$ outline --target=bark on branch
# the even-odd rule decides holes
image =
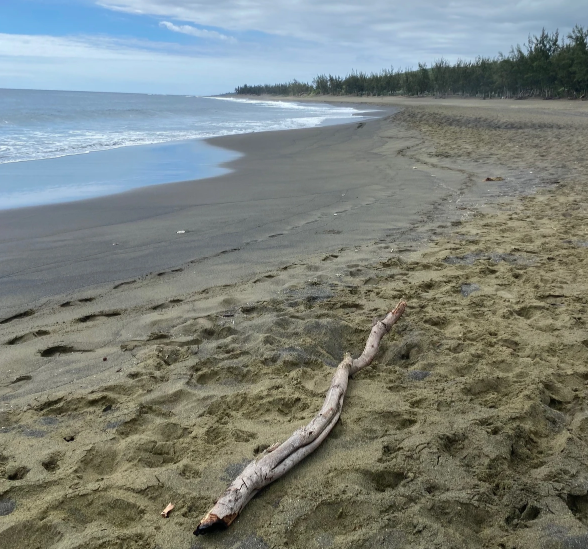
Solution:
[[[406,303],[402,301],[381,320],[374,324],[363,352],[356,360],[347,354],[336,370],[324,403],[318,415],[306,426],[295,431],[291,437],[284,442],[271,447],[249,464],[231,484],[208,513],[203,518],[194,532],[196,536],[228,527],[236,518],[250,500],[264,487],[282,476],[318,447],[336,424],[340,416],[349,378],[370,364],[378,351],[380,341],[402,315],[406,307]]]

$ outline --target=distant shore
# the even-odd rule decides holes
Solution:
[[[348,104],[378,106],[416,107],[422,106],[427,107],[437,106],[442,107],[460,107],[503,109],[505,105],[513,108],[522,110],[544,108],[550,111],[558,111],[581,112],[588,108],[588,102],[579,99],[571,100],[566,98],[545,100],[541,98],[528,98],[520,100],[513,98],[504,99],[498,98],[484,99],[454,95],[440,96],[424,96],[420,97],[410,96],[373,96],[335,95],[306,95],[296,96],[227,94],[225,94],[226,96],[235,98],[277,101],[310,102],[337,104]]]

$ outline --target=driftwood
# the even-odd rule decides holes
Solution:
[[[282,476],[318,447],[336,424],[340,416],[348,383],[348,378],[370,364],[377,353],[380,341],[402,315],[406,307],[406,302],[400,302],[393,311],[389,312],[384,319],[376,322],[372,329],[363,352],[359,358],[353,359],[348,353],[336,369],[324,403],[318,415],[306,426],[299,429],[285,442],[273,445],[247,466],[239,476],[235,479],[216,503],[200,522],[193,534],[199,535],[226,528],[232,523],[250,500],[264,487]]]

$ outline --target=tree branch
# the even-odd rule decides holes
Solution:
[[[250,500],[264,487],[282,476],[316,449],[328,435],[340,417],[349,377],[370,365],[378,350],[381,339],[388,332],[405,311],[406,303],[402,301],[389,313],[374,325],[368,338],[363,353],[355,360],[348,353],[337,368],[320,412],[308,425],[295,431],[291,437],[281,444],[270,447],[260,456],[249,464],[232,483],[200,522],[193,534],[199,535],[228,527],[236,518]]]

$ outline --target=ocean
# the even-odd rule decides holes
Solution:
[[[236,153],[210,145],[203,140],[218,136],[265,131],[286,130],[349,122],[362,113],[354,108],[329,105],[186,96],[0,89],[0,209],[7,209],[71,201],[118,193],[139,187],[216,176],[228,172],[220,165],[238,157]]]

